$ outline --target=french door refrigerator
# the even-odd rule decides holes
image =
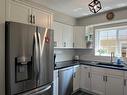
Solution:
[[[53,84],[52,86],[53,80],[53,68],[54,70],[53,61],[54,61],[53,56],[53,30],[36,26],[35,26],[24,24],[13,22],[6,22],[5,29],[6,30],[5,37],[6,48],[5,55],[5,60],[6,78],[6,95],[52,95],[53,91]]]

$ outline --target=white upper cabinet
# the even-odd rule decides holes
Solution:
[[[32,8],[32,13],[34,21],[34,24],[39,26],[44,27],[50,28],[52,23],[52,17],[50,13],[45,12],[38,9]]]
[[[73,27],[69,25],[64,24],[57,22],[53,22],[54,36],[54,47],[59,48],[73,48]]]
[[[9,21],[19,22],[28,24],[29,22],[30,24],[30,20],[31,8],[22,4],[17,3],[12,1],[11,1],[6,4],[8,4],[6,10],[6,20]]]
[[[45,11],[44,12],[42,8],[42,10],[35,7],[35,9],[33,6],[29,5],[30,6],[23,4],[25,3],[22,3],[18,1],[7,0],[6,3],[6,20],[9,21],[19,22],[22,23],[35,25],[48,28],[52,28],[52,23],[53,19],[52,15],[53,16],[51,12]]]
[[[63,41],[63,47],[73,48],[73,27],[72,26],[63,24],[63,33],[62,31],[63,35],[62,37]]]
[[[85,30],[84,26],[75,26],[73,27],[74,35],[74,48],[86,48],[85,35]]]
[[[53,22],[54,36],[54,47],[58,47],[58,48],[62,47],[62,32],[63,28],[61,24],[57,22]]]

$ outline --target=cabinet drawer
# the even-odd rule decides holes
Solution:
[[[111,69],[106,69],[106,73],[109,77],[110,75],[113,76],[111,75],[115,76],[119,76],[123,77],[124,75],[124,71]]]
[[[92,73],[98,74],[105,75],[105,68],[96,67],[92,67],[91,69]]]

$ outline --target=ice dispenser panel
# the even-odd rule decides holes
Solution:
[[[19,82],[31,79],[32,77],[32,70],[33,68],[32,57],[16,57],[15,60],[15,66],[16,64],[15,69],[15,78],[16,82]]]

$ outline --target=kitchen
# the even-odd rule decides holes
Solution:
[[[6,47],[7,36],[6,35],[8,29],[4,27],[6,26],[5,21],[25,24],[29,26],[34,26],[37,28],[35,30],[39,32],[42,28],[45,29],[50,29],[54,31],[54,48],[55,62],[54,66],[55,66],[54,70],[54,74],[52,78],[53,85],[47,87],[52,88],[50,92],[54,94],[50,94],[52,95],[68,95],[72,94],[77,95],[122,95],[127,95],[127,88],[126,83],[127,77],[126,56],[127,56],[126,52],[127,46],[126,42],[127,26],[126,28],[127,20],[127,0],[117,1],[112,0],[108,1],[100,0],[102,8],[98,13],[93,13],[89,10],[88,5],[92,0],[85,1],[85,0],[64,1],[60,0],[61,1],[53,0],[54,1],[46,0],[0,0],[0,24],[0,35],[1,35],[0,39],[1,43],[0,50],[1,54],[0,61],[0,71],[1,69],[0,76],[0,84],[1,88],[0,91],[0,95],[49,95],[49,93],[44,93],[43,90],[36,91],[36,93],[23,93],[18,94],[15,91],[15,94],[11,94],[8,90],[9,80],[7,78],[7,74],[5,74],[5,69],[9,71],[6,67],[5,63],[9,63],[7,59],[5,60],[6,56],[10,57],[8,51],[5,55],[5,49],[8,48],[8,44]],[[25,39],[27,39],[27,33],[25,36],[25,29],[20,29],[23,33],[19,33],[16,39],[20,38],[22,34],[24,39],[23,43],[27,43],[29,40],[25,42]],[[17,57],[15,60],[18,62],[26,60],[32,60],[32,58]],[[46,36],[45,41],[46,44],[49,44],[52,40]],[[19,88],[12,84],[12,86],[13,91]],[[31,85],[26,82],[22,85]],[[25,88],[23,92],[27,92],[25,91],[29,88]],[[18,40],[14,40],[14,42],[18,43]],[[52,70],[48,64],[45,66],[49,66],[49,69]],[[9,28],[11,32],[14,29]],[[24,70],[21,65],[21,69],[21,73],[23,69]],[[23,48],[27,51],[27,47]],[[22,65],[28,64],[24,62]],[[14,43],[9,41],[8,41],[8,43]],[[44,58],[48,61],[49,59]],[[40,33],[36,35],[41,35]],[[53,60],[53,55],[51,56]],[[12,50],[16,50],[11,48]],[[46,79],[48,80],[48,76]]]

